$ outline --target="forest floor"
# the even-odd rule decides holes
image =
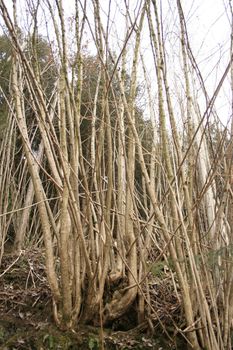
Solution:
[[[70,350],[74,349],[85,350],[96,350],[100,349],[100,329],[90,326],[80,326],[75,330],[68,332],[60,331],[53,323],[52,315],[51,294],[47,284],[44,265],[44,260],[43,253],[39,250],[34,250],[23,251],[19,257],[11,254],[6,254],[3,258],[0,270],[0,350]],[[161,329],[157,328],[152,336],[151,329],[146,325],[123,331],[120,329],[104,329],[104,346],[105,350],[121,350],[140,349],[144,350],[151,349],[157,350],[178,349],[186,349],[182,339],[168,339]]]

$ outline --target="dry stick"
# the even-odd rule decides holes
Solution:
[[[27,206],[21,208],[6,212],[2,214],[0,214],[0,218],[1,217],[14,213],[30,208],[36,206],[41,203],[44,202],[48,202],[54,200],[59,199],[62,197],[60,196],[56,196],[58,197],[48,198],[43,199],[45,200],[38,201],[36,202],[31,205]]]
[[[4,269],[4,272],[0,274],[0,278],[4,276],[16,263],[20,258],[21,254],[22,256],[22,251],[20,251],[19,255],[17,257],[9,266],[5,271]]]

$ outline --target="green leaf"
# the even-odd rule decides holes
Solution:
[[[93,350],[95,347],[97,342],[95,338],[89,338],[88,345],[90,350]]]

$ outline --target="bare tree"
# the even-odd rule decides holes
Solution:
[[[230,349],[232,314],[231,210],[232,160],[232,133],[215,129],[215,134],[208,133],[216,99],[232,66],[232,57],[212,97],[208,97],[204,82],[192,52],[185,15],[180,1],[176,1],[176,42],[179,61],[179,82],[172,77],[169,60],[174,48],[168,46],[163,10],[172,11],[156,0],[140,2],[133,12],[130,3],[122,3],[124,15],[124,33],[122,41],[118,40],[119,52],[115,52],[110,38],[112,34],[111,1],[105,15],[98,0],[86,1],[75,0],[75,13],[71,20],[72,30],[68,31],[63,1],[28,1],[33,27],[31,60],[25,51],[17,17],[16,1],[13,1],[13,20],[5,2],[0,0],[0,12],[8,31],[13,51],[11,84],[12,100],[8,99],[9,121],[6,135],[1,144],[0,185],[4,190],[0,195],[1,259],[11,222],[17,222],[14,245],[18,254],[24,245],[24,228],[33,227],[39,217],[45,252],[48,282],[52,291],[55,322],[62,328],[71,328],[78,322],[90,322],[94,317],[96,325],[109,325],[136,305],[138,321],[158,322],[165,328],[151,300],[150,282],[153,277],[148,264],[166,264],[174,293],[184,312],[185,328],[173,321],[177,330],[193,349]],[[47,96],[36,48],[36,38],[40,34],[37,25],[40,12],[50,16],[54,43],[51,52],[57,75],[49,99]],[[15,187],[12,191],[11,211],[8,215],[10,179],[15,182],[10,161],[14,155],[16,130],[20,135],[22,160],[17,175],[21,180],[20,188],[25,188],[23,197]],[[143,120],[143,113],[139,106],[139,82],[143,75],[149,121]],[[33,113],[39,150],[35,153],[27,116],[27,105]],[[148,75],[146,58],[142,53],[144,35],[149,42],[152,61],[152,74]],[[206,98],[207,108],[203,115],[195,92],[200,86]],[[96,53],[88,57],[83,47],[90,36]],[[38,211],[34,212],[35,217],[31,222],[32,206],[36,200]],[[182,113],[183,123],[180,127],[175,117]],[[173,93],[174,83],[182,90]],[[150,128],[150,135],[147,139],[143,133]]]

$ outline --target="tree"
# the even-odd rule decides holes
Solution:
[[[231,67],[230,61],[212,98],[207,97],[207,108],[202,116],[195,93],[196,87],[192,74],[203,82],[191,49],[183,10],[180,0],[176,4],[176,35],[179,39],[180,83],[174,81],[181,90],[171,94],[172,80],[169,68],[169,60],[163,14],[163,5],[154,0],[142,2],[134,18],[128,3],[124,5],[125,31],[118,56],[112,49],[109,41],[111,12],[110,7],[105,27],[99,0],[92,1],[94,23],[90,23],[86,5],[76,0],[72,41],[68,34],[62,0],[56,1],[54,9],[50,1],[32,3],[36,6],[31,18],[34,30],[28,37],[28,49],[24,51],[18,29],[16,5],[14,1],[14,22],[10,17],[5,2],[0,0],[0,9],[12,43],[12,82],[9,90],[12,94],[12,101],[6,96],[10,115],[16,124],[22,147],[20,155],[26,159],[17,176],[26,184],[25,199],[12,191],[11,204],[30,207],[34,195],[38,211],[34,213],[40,222],[46,256],[47,277],[52,293],[55,322],[62,328],[72,328],[79,322],[91,323],[94,317],[96,325],[109,325],[135,305],[139,322],[159,317],[150,300],[149,281],[151,277],[148,261],[156,250],[158,258],[149,264],[167,264],[173,290],[184,309],[185,329],[180,332],[194,349],[223,349],[230,346],[232,308],[230,295],[232,288],[232,270],[230,244],[231,220],[229,212],[230,199],[231,143],[224,132],[218,145],[211,148],[205,120],[210,118],[216,98]],[[51,15],[55,40],[53,48],[36,32],[40,6]],[[142,46],[142,37],[146,32],[149,39],[153,60],[153,82],[156,87],[156,99],[152,99],[152,90],[144,57],[140,53]],[[140,67],[144,75],[145,90],[149,103],[149,120],[144,120],[138,102]],[[82,48],[87,27],[96,47],[96,55],[84,55]],[[175,117],[180,114],[183,118],[183,139]],[[229,150],[224,160],[218,155],[220,148]],[[30,221],[29,211],[23,211],[22,217],[24,223]],[[17,250],[23,242],[23,236],[18,233]],[[224,193],[218,196],[219,176]],[[6,173],[13,175],[8,165]],[[222,310],[223,301],[227,301],[226,307]],[[224,168],[224,176],[217,170]],[[13,146],[16,141],[10,133]],[[56,61],[51,53],[56,51]],[[217,260],[214,267],[210,260]],[[5,202],[2,210],[8,210]],[[56,77],[51,83],[51,75]]]

